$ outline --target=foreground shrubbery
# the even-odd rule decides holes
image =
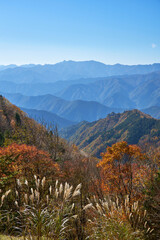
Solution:
[[[149,236],[154,230],[148,227],[147,218],[147,213],[140,206],[137,201],[130,205],[128,196],[125,200],[125,206],[118,197],[114,198],[108,196],[102,200],[94,196],[88,200],[82,194],[81,187],[81,183],[75,188],[67,183],[63,184],[56,183],[46,181],[45,176],[42,180],[34,176],[34,181],[21,180],[17,179],[17,185],[16,189],[7,191],[3,194],[1,194],[0,231],[7,235],[18,236],[19,238],[23,236],[23,239],[64,239],[68,240],[75,239],[123,239],[136,240],[144,239],[145,235]],[[11,209],[6,210],[8,204],[14,207]]]
[[[37,147],[24,144],[13,144],[0,148],[0,232],[8,236],[14,236],[23,237],[23,239],[44,239],[71,240],[100,239],[104,240],[115,239],[119,240],[146,239],[157,240],[159,237],[159,218],[160,212],[159,191],[159,175],[157,175],[159,164],[159,155],[150,155],[144,154],[140,148],[136,146],[129,145],[125,142],[117,143],[107,148],[106,153],[102,154],[102,161],[92,158],[79,151],[76,146],[69,146],[61,149],[58,138],[56,144],[53,144],[53,139],[56,135],[49,132],[45,132],[50,150],[46,150],[45,144],[43,150],[37,144]],[[61,183],[60,184],[55,180],[58,178]]]
[[[80,194],[81,183],[73,191],[73,186],[71,186],[67,183],[64,185],[60,184],[60,186],[56,181],[55,187],[46,183],[45,177],[41,180],[35,176],[35,182],[30,183],[26,180],[22,183],[18,178],[17,183],[17,187],[15,191],[8,190],[1,198],[1,206],[3,210],[1,210],[1,231],[7,234],[15,234],[19,236],[26,236],[28,240],[33,238],[40,239],[40,237],[44,236],[48,239],[75,239],[74,234],[71,228],[73,219],[78,219],[77,211],[80,212],[77,205],[75,200]],[[5,210],[7,204],[11,201],[11,198],[14,203],[13,209]]]

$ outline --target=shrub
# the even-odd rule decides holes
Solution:
[[[14,197],[14,202],[15,208],[9,211],[1,210],[0,217],[1,224],[0,231],[4,230],[5,235],[9,233],[20,236],[24,236],[24,239],[42,239],[44,236],[47,239],[76,239],[77,232],[76,225],[79,217],[77,213],[80,213],[80,211],[77,199],[80,194],[81,184],[78,185],[75,189],[67,183],[63,184],[58,184],[58,181],[56,181],[55,187],[46,183],[45,177],[41,180],[35,176],[35,182],[31,187],[27,180],[23,181],[23,182],[17,179],[17,183],[18,185],[16,189],[12,194]],[[1,196],[1,207],[7,200],[7,196],[11,195],[10,190]]]
[[[153,180],[150,183],[146,191],[146,195],[144,203],[144,205],[148,213],[148,222],[150,226],[150,228],[153,228],[154,230],[150,239],[151,239],[155,240],[160,239],[160,170],[155,176]]]

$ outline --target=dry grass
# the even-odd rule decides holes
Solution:
[[[23,238],[19,237],[12,237],[4,235],[0,235],[0,240],[21,240]]]
[[[17,237],[2,235],[0,235],[0,240],[22,240],[25,238],[21,237]],[[47,238],[43,237],[42,236],[41,240],[47,240]]]

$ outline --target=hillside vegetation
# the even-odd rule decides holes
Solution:
[[[124,113],[120,114],[111,113],[105,118],[91,123],[85,122],[70,127],[63,131],[62,132],[62,136],[76,144],[79,148],[91,154],[95,155],[99,157],[101,152],[105,151],[106,147],[120,141],[126,141],[130,144],[139,144],[141,145],[148,142],[148,143],[159,144],[160,140],[160,120],[155,119],[148,115],[143,113],[138,110],[134,110],[130,111],[125,111]]]
[[[159,188],[159,162],[160,150],[150,145],[146,152],[138,146],[129,144],[124,139],[129,142],[140,143],[141,140],[159,143],[159,121],[151,117],[136,110],[124,112],[123,114],[111,114],[105,119],[90,123],[85,122],[79,123],[78,127],[83,131],[79,133],[83,145],[85,143],[84,139],[87,130],[89,135],[96,136],[95,141],[99,137],[107,148],[102,154],[102,159],[100,160],[91,156],[80,150],[73,144],[68,144],[64,139],[60,138],[56,127],[51,125],[46,127],[27,117],[26,114],[17,107],[13,105],[4,97],[0,96],[0,214],[0,233],[4,240],[13,236],[19,239],[30,239],[42,240],[46,239],[63,240],[109,239],[126,240],[156,240],[160,237],[159,226],[159,204],[158,200]],[[78,128],[75,124],[73,132]],[[88,129],[83,130],[87,124]],[[115,140],[116,144],[112,144]],[[111,147],[107,147],[110,143]]]

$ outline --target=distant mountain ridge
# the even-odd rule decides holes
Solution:
[[[160,71],[160,63],[157,63],[149,65],[133,65],[133,66],[117,64],[113,65],[107,65],[103,63],[95,61],[81,61],[77,62],[73,61],[64,61],[59,63],[54,64],[38,65],[30,64],[32,65],[24,65],[17,67],[14,66],[13,68],[6,66],[4,70],[0,72],[0,81],[6,81],[20,83],[25,83],[48,82],[53,82],[61,80],[73,80],[81,78],[87,78],[104,77],[116,75],[124,75],[141,74],[145,74],[150,73],[156,71]],[[1,67],[4,68],[4,66]]]
[[[49,94],[55,95],[54,94],[73,84],[86,84],[100,80],[104,79],[106,78],[80,78],[82,79],[63,81],[50,82],[44,83],[46,82],[39,83],[41,82],[33,83],[18,83],[5,81],[1,81],[0,84],[0,90],[1,92],[14,93],[20,93],[24,95],[31,96],[35,96]]]
[[[21,93],[22,95],[33,96],[45,95],[50,94],[61,98],[68,101],[82,100],[83,101],[95,101],[100,103],[108,107],[112,108],[131,109],[136,108],[140,109],[147,108],[153,106],[160,106],[160,71],[147,74],[140,74],[116,76],[107,77],[99,78],[83,78],[75,80],[58,81],[51,83],[38,83],[18,83],[2,81],[0,85],[0,91],[8,93]],[[34,106],[30,106],[29,108],[34,108]]]
[[[76,124],[76,122],[70,121],[66,119],[62,118],[55,114],[47,111],[42,110],[30,109],[22,108],[20,109],[26,113],[27,113],[28,117],[33,119],[42,124],[49,126],[56,126],[58,129],[59,130],[63,128],[65,128],[72,125]]]
[[[100,158],[100,153],[105,151],[106,147],[111,145],[119,141],[126,141],[130,144],[143,144],[148,142],[156,144],[160,142],[160,120],[155,119],[148,115],[137,110],[130,111],[126,111],[120,114],[111,113],[105,118],[91,123],[87,122],[82,122],[76,125],[70,127],[66,129],[61,132],[62,136],[68,140],[74,143],[81,149],[86,152],[94,155]]]
[[[2,71],[6,69],[18,67],[16,66],[18,65],[12,64],[8,65],[0,65],[0,71]]]
[[[153,117],[157,119],[160,119],[160,106],[154,106],[144,109],[141,110],[141,111],[152,116]]]
[[[42,116],[42,111],[47,120],[49,117],[52,119],[59,117],[60,126],[67,126],[65,121],[74,122],[88,121],[91,122],[106,117],[106,115],[112,112],[121,112],[125,110],[138,109],[144,109],[154,117],[159,119],[160,95],[160,64],[142,65],[129,66],[119,64],[111,65],[107,65],[99,62],[93,61],[73,62],[75,61],[66,61],[52,65],[33,65],[35,64],[23,65],[18,67],[14,65],[6,66],[0,66],[0,91],[13,103],[20,107],[34,110],[38,116]],[[61,121],[64,118],[64,125]]]
[[[75,100],[77,99],[89,101],[96,101],[101,103],[109,107],[116,108],[124,108],[129,109],[138,108],[138,109],[142,108],[146,108],[152,106],[160,106],[160,72],[154,72],[149,74],[141,75],[132,75],[116,76],[108,77],[102,80],[100,79],[88,84],[75,84],[67,87],[57,93],[56,95],[64,99],[69,100]]]
[[[79,122],[84,120],[91,121],[98,120],[98,119],[106,117],[107,114],[113,112],[121,112],[124,110],[122,109],[114,108],[110,108],[103,105],[97,102],[93,101],[84,101],[80,100],[72,101],[67,101],[55,96],[49,94],[40,96],[25,96],[21,94],[11,94],[3,93],[1,94],[11,101],[11,102],[19,107],[30,109],[42,110],[51,112],[57,114],[59,117],[64,118],[70,121],[75,122]]]

